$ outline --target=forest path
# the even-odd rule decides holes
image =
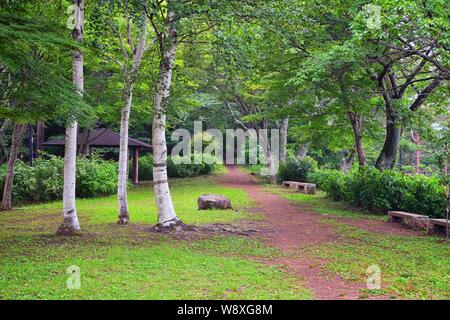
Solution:
[[[263,186],[257,184],[252,176],[244,172],[239,167],[228,167],[228,173],[220,178],[220,182],[226,186],[244,189],[257,204],[249,210],[252,212],[264,214],[265,219],[262,231],[267,238],[270,245],[288,254],[277,259],[276,263],[284,264],[288,271],[301,277],[303,284],[312,292],[316,299],[360,299],[360,290],[366,288],[365,283],[349,282],[337,276],[325,275],[322,271],[321,261],[293,254],[290,258],[289,253],[296,249],[311,245],[335,242],[339,239],[339,235],[334,232],[332,226],[321,221],[322,217],[318,213],[308,212],[303,208],[290,204],[288,200],[263,190]]]

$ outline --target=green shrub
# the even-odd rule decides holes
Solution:
[[[56,157],[51,157],[47,159],[39,158],[35,160],[33,168],[23,163],[21,167],[25,167],[32,172],[36,183],[36,191],[33,201],[48,201],[61,198],[63,189],[63,166],[64,162],[62,158]],[[24,183],[22,181],[18,181],[15,179],[18,183]],[[18,189],[22,190],[24,189],[19,187]]]
[[[173,157],[169,156],[167,160],[167,169],[169,177],[178,178],[192,177],[201,175],[205,175],[209,174],[214,171],[215,167],[214,160],[216,160],[212,157],[207,155],[203,155],[203,160],[201,164],[194,164],[193,160],[193,156],[189,159],[184,159],[187,162],[192,162],[190,163],[179,163],[183,161],[183,158],[184,157],[177,156]],[[139,180],[153,180],[153,159],[151,155],[147,155],[140,158],[139,161]],[[133,165],[130,162],[130,171]]]
[[[13,199],[14,203],[33,202],[42,202],[62,199],[63,187],[63,168],[64,162],[62,158],[54,156],[36,159],[33,168],[19,160],[16,163],[14,174]],[[104,196],[111,195],[117,192],[117,179],[118,165],[116,162],[103,160],[95,156],[87,158],[81,157],[77,159],[76,178],[76,189],[77,197],[83,198]],[[215,168],[215,164],[205,155],[201,164],[175,164],[173,160],[169,156],[168,163],[168,173],[169,177],[177,177],[179,178],[210,174]],[[144,156],[139,159],[139,175],[141,180],[151,180],[153,176],[152,173],[153,160],[151,156]],[[6,171],[6,163],[0,167],[0,196],[2,196],[4,182]]]
[[[252,173],[250,174],[255,174],[255,175],[259,174],[264,166],[260,164],[254,164],[252,165],[248,165],[247,168],[248,172]]]
[[[212,158],[208,158],[208,155],[203,155],[201,163],[198,164],[194,163],[194,156],[192,155],[191,159],[178,156],[170,157],[168,159],[167,168],[169,177],[179,178],[190,177],[209,174],[214,170],[215,166]]]
[[[392,170],[388,170],[380,171],[374,168],[364,168],[360,170],[355,170],[347,174],[334,170],[321,170],[308,175],[308,181],[316,184],[330,196],[334,200],[342,200],[353,205],[376,212],[381,212],[385,213],[390,210],[398,210],[405,211],[437,217],[442,217],[446,206],[446,197],[445,188],[441,183],[439,177],[429,177],[422,175],[408,175]]]
[[[345,200],[343,199],[345,192],[345,179],[346,177],[344,173],[340,171],[328,169],[320,170],[308,173],[307,177],[307,181],[316,184],[319,189],[325,190],[332,199],[336,201]]]
[[[77,187],[76,185],[77,196],[83,198],[103,196],[114,194],[117,190],[118,176],[118,164],[115,162],[102,160],[102,159],[94,157],[95,158],[81,158],[77,159],[77,164],[76,179]]]
[[[310,157],[298,158],[295,157],[287,159],[284,163],[280,165],[279,170],[279,179],[283,181],[307,181],[307,175],[316,172],[318,167],[317,163],[314,159]]]
[[[47,158],[39,158],[35,160],[33,168],[19,160],[16,163],[14,174],[13,199],[14,203],[31,202],[41,202],[62,199],[63,185],[63,167],[64,163],[62,158],[51,156]],[[117,190],[117,173],[118,169],[116,163],[95,158],[77,158],[76,184],[77,197],[91,197],[104,196],[114,194]],[[0,167],[0,183],[3,187],[6,171],[6,164]],[[1,186],[0,196],[4,190]]]
[[[153,159],[151,155],[146,155],[139,158],[138,166],[139,180],[144,181],[151,181],[153,178]],[[132,172],[132,161],[130,161],[129,172]]]

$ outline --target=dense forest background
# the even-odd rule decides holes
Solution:
[[[249,123],[267,121],[269,127],[278,127],[284,118],[289,118],[287,153],[291,155],[311,155],[322,167],[344,169],[355,162],[383,167],[396,167],[404,171],[419,171],[426,174],[443,172],[448,140],[448,88],[449,71],[448,2],[435,0],[428,1],[268,1],[176,1],[180,16],[177,22],[178,41],[170,102],[168,108],[168,132],[179,127],[193,130],[193,120],[203,120],[204,129],[241,127],[237,119]],[[70,91],[71,51],[75,45],[71,40],[67,25],[71,20],[70,1],[2,1],[1,9],[2,109],[0,161],[6,162],[12,133],[10,122],[27,123],[35,143],[63,137],[68,111],[79,117],[83,129],[107,127],[119,132],[124,83],[120,37],[126,38],[126,28],[130,26],[131,37],[137,38],[139,30],[139,1],[87,1],[85,8],[85,38],[81,48],[84,55],[85,82],[83,103],[75,108]],[[132,110],[130,120],[130,136],[151,143],[152,103],[159,65],[156,29],[149,27],[147,48],[134,86]],[[19,157],[27,161],[28,153],[24,143]],[[117,157],[117,150],[99,150],[111,157]],[[146,1],[147,6],[158,6],[158,1]],[[419,169],[415,168],[418,151],[420,155]],[[48,149],[52,153],[61,154],[62,150]]]

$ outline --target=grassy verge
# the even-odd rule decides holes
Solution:
[[[259,240],[240,237],[210,237],[200,236],[190,239],[182,239],[148,233],[149,225],[157,221],[152,186],[138,186],[130,190],[129,197],[132,225],[116,226],[116,197],[78,200],[78,209],[83,232],[78,236],[67,238],[54,236],[54,232],[61,221],[61,203],[52,203],[29,206],[0,215],[0,299],[302,299],[311,298],[310,293],[299,285],[298,279],[273,266],[269,266],[257,261],[261,259],[270,259],[280,253],[266,247]],[[238,189],[224,188],[214,183],[210,176],[199,178],[173,181],[171,191],[178,214],[186,223],[234,222],[238,220],[259,218],[244,211],[251,203],[245,192]],[[197,196],[204,193],[219,193],[230,197],[237,211],[197,211]],[[67,288],[66,281],[72,275],[66,273],[70,265],[80,269],[80,289],[71,290]]]
[[[179,217],[186,223],[192,224],[203,223],[228,223],[243,219],[253,219],[257,217],[246,212],[247,208],[251,206],[252,202],[244,191],[240,189],[228,188],[215,184],[211,176],[185,179],[171,179],[171,190],[174,196],[173,200]],[[91,226],[95,224],[115,223],[117,218],[117,197],[114,195],[109,197],[77,200],[77,209],[81,224]],[[156,223],[157,213],[152,185],[139,185],[130,188],[128,198],[131,223],[138,223],[152,224]],[[33,205],[17,209],[10,213],[2,214],[18,223],[31,224],[36,227],[52,220],[52,215],[61,215],[62,203],[57,202]],[[234,209],[225,211],[217,210],[197,211],[197,200],[199,196],[206,193],[216,193],[225,195],[231,199]],[[39,216],[41,219],[32,219],[33,216]],[[57,220],[55,227],[61,221]]]
[[[377,266],[381,272],[381,290],[369,291],[367,293],[392,295],[408,299],[450,299],[450,253],[449,246],[440,239],[432,237],[383,235],[369,232],[328,219],[328,223],[333,223],[343,238],[339,243],[333,243],[308,248],[310,254],[331,261],[324,266],[326,270],[334,272],[349,280],[365,281],[368,276],[366,272],[369,266]]]
[[[340,236],[339,241],[311,247],[305,249],[306,253],[312,257],[323,259],[327,262],[324,267],[325,272],[336,273],[348,280],[365,282],[368,276],[366,272],[368,267],[373,266],[379,267],[381,272],[381,290],[374,290],[365,292],[366,295],[383,295],[409,299],[450,299],[450,254],[449,245],[444,243],[441,238],[414,235],[404,236],[380,234],[367,231],[345,224],[345,220],[324,219],[323,222],[333,224],[336,231]],[[355,210],[342,203],[332,201],[326,198],[324,193],[320,192],[315,195],[298,194],[279,187],[267,186],[266,191],[276,193],[290,200],[295,204],[306,208],[318,214],[356,219],[369,219],[386,221],[387,217],[374,214],[370,212]]]
[[[246,254],[265,258],[271,254],[264,251],[259,243],[242,239],[234,240],[219,237],[206,241],[173,243],[173,241],[155,240],[148,240],[137,243],[130,239],[118,238],[114,241],[99,241],[98,234],[96,239],[71,239],[63,241],[52,237],[43,239],[29,238],[15,238],[14,249],[4,253],[0,270],[0,299],[7,299],[299,299],[310,298],[309,293],[299,286],[295,278],[275,268],[247,259]],[[68,290],[65,283],[69,277],[65,270],[70,266],[79,267],[81,288],[77,290]],[[244,253],[240,252],[238,256],[233,255],[241,249],[241,244],[246,248]],[[211,250],[211,246],[220,248],[219,252]]]

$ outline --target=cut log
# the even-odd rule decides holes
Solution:
[[[220,195],[208,194],[207,194],[200,196],[198,199],[198,209],[201,210],[215,209],[219,209],[223,210],[232,208],[230,199],[224,196]]]

